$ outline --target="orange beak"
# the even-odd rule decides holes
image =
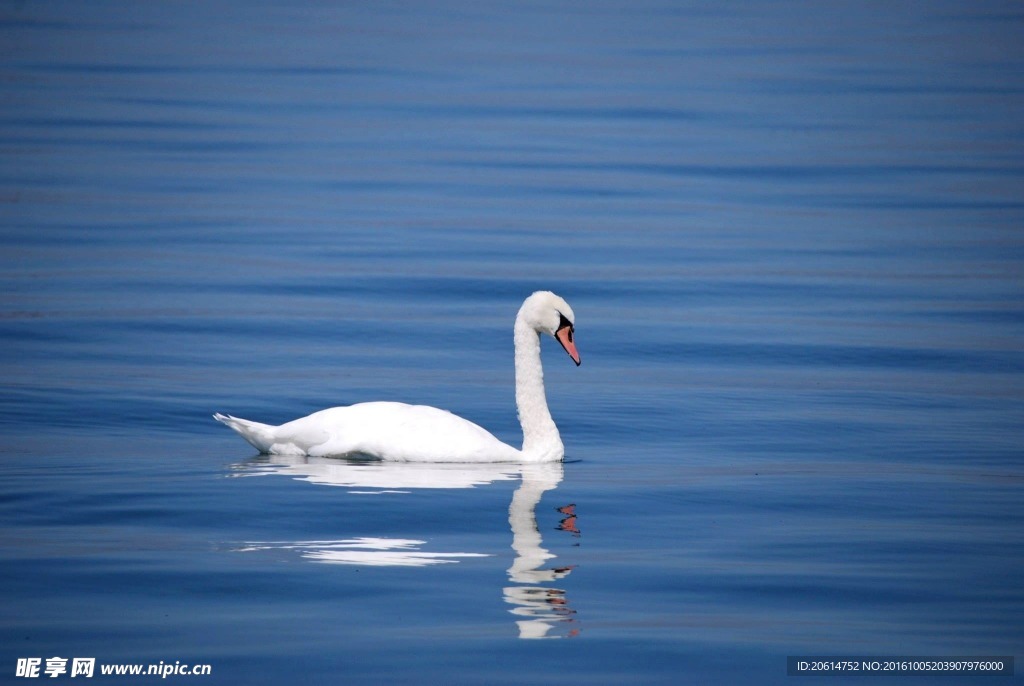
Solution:
[[[578,367],[582,363],[573,339],[573,327],[569,324],[558,329],[555,334],[556,338]]]

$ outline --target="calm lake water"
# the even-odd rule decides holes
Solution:
[[[210,664],[209,677],[169,676],[169,681],[214,684],[347,683],[546,684],[821,683],[786,675],[787,655],[1024,656],[1024,11],[1015,2],[801,3],[593,2],[167,3],[19,1],[0,8],[0,673],[13,680],[19,658],[96,657],[96,666],[119,663]],[[443,406],[519,443],[513,395],[511,325],[522,298],[538,288],[555,290],[575,307],[579,368],[550,340],[543,347],[549,401],[567,449],[566,463],[541,467],[412,465],[264,458],[209,416],[218,410],[274,424],[331,406],[384,398]],[[942,683],[1001,683],[999,677],[955,676]],[[909,683],[890,674],[870,683]]]

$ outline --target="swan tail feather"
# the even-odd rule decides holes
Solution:
[[[235,431],[254,447],[262,453],[269,453],[271,447],[275,442],[274,431],[276,427],[265,424],[218,413],[212,417]]]

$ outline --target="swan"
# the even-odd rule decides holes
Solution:
[[[273,426],[218,413],[212,417],[234,430],[263,454],[322,457],[367,456],[384,460],[415,462],[511,462],[536,463],[561,461],[564,456],[564,447],[546,401],[540,352],[540,335],[554,336],[578,367],[581,360],[574,341],[574,313],[566,301],[550,291],[538,291],[526,298],[517,314],[514,326],[515,395],[518,414],[523,433],[522,450],[504,443],[479,425],[442,409],[426,406],[384,401],[368,402],[322,410],[279,426]]]

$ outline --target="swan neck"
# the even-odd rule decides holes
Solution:
[[[517,318],[514,332],[515,358],[516,403],[523,434],[523,458],[529,461],[553,461],[563,459],[564,449],[558,430],[550,414],[546,400],[540,351],[540,334],[521,318]]]

